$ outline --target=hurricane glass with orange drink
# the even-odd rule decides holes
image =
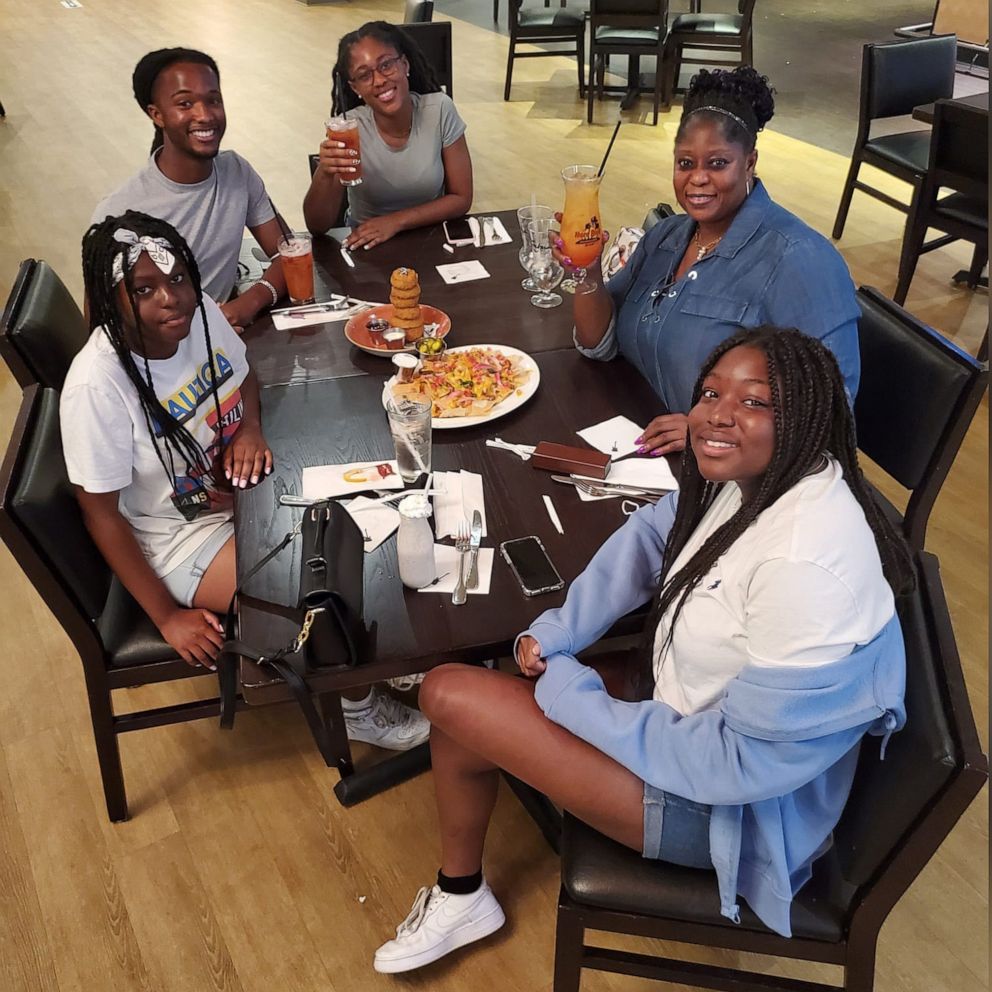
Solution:
[[[592,292],[595,287],[585,282],[586,269],[598,261],[602,251],[602,230],[599,205],[599,189],[602,178],[594,165],[571,165],[561,171],[565,187],[565,201],[562,213],[560,237],[564,244],[564,253],[572,262],[576,270],[577,285],[575,291],[581,293]]]

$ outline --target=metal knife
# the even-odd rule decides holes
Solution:
[[[633,486],[601,480],[584,480],[580,480],[594,486],[616,490],[622,493],[634,496],[639,495],[662,496],[667,494],[672,490],[647,487]],[[575,486],[579,480],[574,479],[569,476],[551,475],[552,481]]]
[[[480,510],[474,510],[472,518],[470,536],[470,559],[469,574],[466,586],[469,589],[475,589],[479,586],[478,559],[482,536],[482,520]]]

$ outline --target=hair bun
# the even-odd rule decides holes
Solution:
[[[722,70],[710,71],[703,69],[692,78],[684,103],[685,111],[709,104],[721,106],[729,103],[728,109],[733,109],[734,104],[749,108],[760,131],[774,116],[774,90],[769,84],[767,77],[760,74],[751,66],[740,66],[732,70]]]

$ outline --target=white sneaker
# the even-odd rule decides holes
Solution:
[[[346,731],[349,740],[366,743],[393,750],[403,751],[408,750],[426,741],[430,734],[430,722],[420,711],[408,706],[373,686],[370,700],[363,708],[356,710],[343,707]]]
[[[425,673],[415,673],[408,675],[400,676],[386,680],[386,684],[397,691],[402,692],[410,691],[415,687],[421,684],[425,676]]]
[[[398,973],[418,968],[435,961],[456,949],[490,935],[501,927],[505,921],[504,913],[485,880],[477,891],[467,895],[445,893],[436,884],[430,889],[420,888],[409,916],[397,927],[396,937],[380,947],[374,956],[374,969],[381,973]]]

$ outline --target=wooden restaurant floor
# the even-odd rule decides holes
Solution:
[[[105,816],[78,658],[6,551],[0,549],[0,682],[0,987],[6,992],[103,992],[111,990],[289,992],[422,988],[550,989],[557,882],[557,861],[511,796],[503,795],[493,824],[487,870],[510,920],[501,935],[422,974],[399,980],[373,974],[371,953],[404,916],[419,885],[430,882],[437,865],[432,785],[427,775],[346,812],[330,794],[335,776],[323,766],[296,711],[287,707],[244,713],[231,735],[207,721],[128,735],[121,744],[133,819],[113,826]],[[147,0],[142,4],[95,0],[70,10],[51,0],[0,0],[0,95],[9,116],[0,126],[0,290],[5,297],[21,257],[45,257],[79,296],[79,239],[97,199],[142,164],[152,130],[130,97],[130,70],[148,49],[177,44],[206,48],[220,63],[229,119],[226,144],[251,160],[289,221],[300,224],[307,154],[316,144],[328,103],[330,65],[339,35],[369,18],[394,16],[400,3],[308,7],[285,0]],[[587,126],[575,89],[573,64],[560,58],[517,62],[511,103],[501,101],[506,38],[455,21],[455,93],[475,161],[476,209],[510,209],[529,199],[560,201],[559,167],[572,162],[599,161],[617,105],[597,109],[598,125]],[[987,987],[988,818],[983,793],[881,931],[877,992],[929,992]],[[939,555],[972,700],[987,743],[987,407],[984,403],[933,514],[928,547]],[[656,128],[633,123],[621,131],[602,191],[606,227],[638,223],[652,203],[670,198],[670,154],[677,118],[673,112]],[[847,163],[843,157],[771,131],[760,137],[760,172],[773,196],[824,233],[829,230]],[[948,278],[968,260],[964,249],[933,252],[920,263],[908,306],[970,349],[985,328],[987,296],[953,288]],[[859,194],[841,248],[857,282],[893,291],[903,217]],[[121,709],[174,702],[184,692],[212,693],[211,679],[196,687],[150,687],[121,693]],[[0,374],[0,437],[6,442],[20,396],[5,369]],[[645,981],[590,974],[584,989],[648,990]],[[802,976],[826,982],[838,977],[827,967],[802,969]],[[755,960],[750,965],[786,973],[783,965]]]

